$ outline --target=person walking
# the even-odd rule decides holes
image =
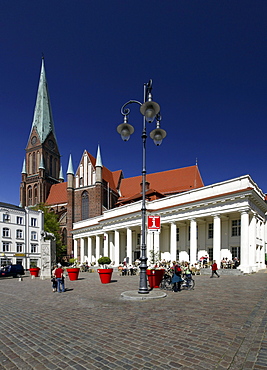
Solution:
[[[55,271],[55,277],[57,281],[57,291],[60,293],[65,291],[64,280],[64,275],[63,277],[64,271],[61,267],[62,267],[60,263],[58,263],[57,268]]]
[[[216,261],[213,261],[213,263],[211,267],[212,271],[212,276],[211,274],[210,278],[214,278],[213,277],[215,274],[219,279],[220,275],[218,275],[217,271],[218,269]]]

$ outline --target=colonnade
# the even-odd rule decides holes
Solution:
[[[151,250],[158,255],[160,260],[164,255],[166,260],[176,261],[178,250],[183,260],[189,260],[191,264],[195,264],[201,256],[200,254],[208,254],[208,250],[212,252],[212,259],[219,263],[223,257],[231,257],[231,248],[235,247],[239,249],[242,270],[246,272],[252,271],[264,266],[264,261],[265,257],[264,252],[265,247],[264,232],[264,225],[262,221],[257,218],[255,213],[244,210],[234,215],[240,222],[240,228],[236,235],[232,235],[232,230],[231,221],[235,218],[230,215],[219,214],[209,215],[208,219],[204,217],[198,218],[193,217],[186,220],[172,220],[168,222],[162,218],[162,222],[161,233],[147,233],[147,254],[148,258]],[[138,234],[142,233],[139,225],[119,229],[107,230],[103,231],[105,227],[103,226],[102,231],[97,233],[89,232],[74,235],[74,257],[78,258],[81,262],[97,262],[98,258],[102,256],[109,256],[116,267],[127,257],[128,263],[133,263],[135,257],[140,250],[140,244]],[[208,231],[208,224],[212,223],[213,235],[209,238]],[[177,229],[181,237],[177,241]]]

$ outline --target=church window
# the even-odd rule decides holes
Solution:
[[[103,180],[103,206],[108,209],[109,207],[109,189],[108,184],[107,182]]]
[[[53,175],[56,179],[58,176],[58,171],[57,164],[57,160],[55,157],[54,162],[54,175]]]
[[[32,154],[30,153],[28,157],[29,161],[28,166],[28,170],[29,174],[32,174]]]
[[[67,244],[67,232],[66,228],[64,228],[62,234],[62,244],[66,246]]]
[[[89,199],[87,191],[84,191],[82,194],[82,220],[89,218]]]
[[[36,154],[37,153],[33,152],[32,157],[32,173],[35,174],[36,172]]]
[[[38,194],[37,196],[38,192],[37,189],[37,185],[34,185],[34,204],[37,204],[38,202]]]
[[[28,189],[28,204],[31,205],[32,205],[32,186],[29,186]]]
[[[53,176],[53,158],[51,154],[50,156],[50,166],[49,170],[50,172],[50,176]]]

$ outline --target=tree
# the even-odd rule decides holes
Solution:
[[[49,212],[48,208],[47,207],[44,203],[41,203],[33,207],[34,210],[39,210],[43,211],[44,217],[44,231],[51,233],[53,233],[56,239],[56,251],[57,257],[60,257],[66,254],[66,251],[67,247],[63,245],[62,244],[62,240],[60,230],[60,225],[58,221],[58,216],[53,212]]]

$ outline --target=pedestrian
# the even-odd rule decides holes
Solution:
[[[59,292],[60,293],[65,291],[64,282],[64,271],[60,263],[59,262],[55,271],[55,275],[57,282],[57,292]]]
[[[218,269],[216,261],[213,261],[213,264],[211,266],[212,272],[212,276],[211,274],[210,278],[213,278],[214,274],[219,278],[220,277],[217,272]]]
[[[53,292],[56,292],[57,290],[57,281],[55,275],[55,271],[57,267],[56,265],[53,266],[52,275],[52,280],[51,278]]]
[[[183,280],[181,277],[182,271],[181,267],[178,263],[174,262],[173,261],[173,266],[172,268],[174,273],[173,274],[172,281],[173,287],[173,291],[176,292],[181,291],[181,284]]]

